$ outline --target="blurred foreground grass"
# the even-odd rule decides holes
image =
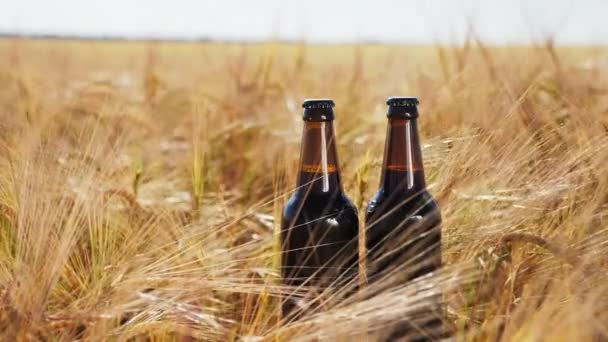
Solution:
[[[2,40],[0,44],[0,332],[4,340],[120,339],[250,341],[360,339],[409,314],[431,288],[442,287],[458,340],[603,340],[608,333],[608,49],[542,46],[493,48],[472,40],[462,47],[354,45],[127,43],[117,42]],[[301,124],[301,100],[313,97],[331,97],[336,101],[337,135],[346,191],[362,210],[378,184],[385,128],[384,101],[388,95],[417,95],[421,101],[421,126],[428,183],[443,210],[445,273],[370,298],[327,308],[298,323],[280,324],[277,314],[277,299],[287,291],[277,280],[278,255],[275,240],[281,207],[295,184]]]

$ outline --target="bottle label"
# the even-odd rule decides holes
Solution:
[[[312,173],[320,173],[324,172],[331,173],[336,172],[337,169],[335,165],[331,164],[327,164],[325,169],[322,164],[302,164],[300,170],[301,172]]]
[[[386,169],[390,170],[399,171],[419,171],[421,168],[416,165],[407,166],[409,165],[388,165],[387,164]]]

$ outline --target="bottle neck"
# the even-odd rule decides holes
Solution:
[[[330,121],[315,122],[311,121],[305,121],[304,125],[300,163],[297,185],[299,192],[312,195],[328,195],[337,193],[342,191],[338,161],[333,123]]]
[[[413,194],[421,191],[426,188],[421,149],[419,140],[417,120],[414,118],[389,118],[385,145],[383,167],[381,182],[381,187],[385,193],[402,192],[409,194]]]

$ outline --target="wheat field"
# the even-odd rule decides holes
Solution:
[[[115,42],[0,39],[0,332],[2,340],[300,341],[369,340],[394,320],[408,318],[426,298],[441,290],[447,306],[446,317],[457,341],[575,341],[608,340],[608,48],[556,47],[549,42],[535,46],[491,47],[471,38],[462,47],[429,46]],[[420,97],[420,123],[427,184],[442,209],[444,270],[418,282],[321,309],[295,322],[279,319],[278,299],[293,289],[282,287],[278,274],[279,247],[277,243],[281,209],[295,187],[301,131],[301,103],[304,98],[329,97],[335,101],[338,148],[345,189],[361,213],[378,186],[386,122],[384,100],[391,95],[414,95]]]

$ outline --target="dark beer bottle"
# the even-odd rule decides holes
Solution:
[[[357,273],[358,239],[358,218],[356,208],[343,192],[340,176],[333,123],[334,118],[333,101],[325,99],[304,100],[304,126],[297,189],[288,202],[283,211],[281,231],[282,263],[281,271],[283,283],[299,290],[284,298],[282,305],[283,317],[292,319],[301,315],[307,307],[315,307],[316,293],[320,293],[331,288],[335,290],[354,282]]]
[[[418,99],[414,97],[392,97],[387,100],[388,110],[388,123],[380,188],[369,203],[366,213],[366,235],[368,282],[370,286],[376,285],[376,290],[401,284],[436,270],[441,266],[441,217],[439,207],[426,188],[422,157],[417,125],[418,111]],[[428,328],[436,329],[440,322],[433,318],[422,324]],[[393,336],[402,336],[408,332],[407,326],[401,324]]]

